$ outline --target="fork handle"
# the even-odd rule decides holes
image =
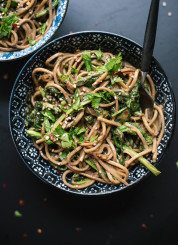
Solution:
[[[159,1],[161,0],[152,0],[151,4],[148,18],[147,23],[144,39],[142,55],[141,66],[141,70],[144,72],[148,72],[152,60],[152,56],[155,42],[156,33],[158,16],[159,6]]]

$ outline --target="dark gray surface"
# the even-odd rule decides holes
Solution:
[[[117,244],[121,243],[128,244],[163,244],[176,242],[178,221],[178,198],[177,194],[178,178],[178,170],[175,165],[178,160],[177,139],[177,130],[167,153],[159,168],[163,173],[157,177],[151,176],[139,185],[128,191],[115,195],[103,198],[91,198],[73,197],[50,187],[43,183],[33,175],[22,162],[16,151],[10,136],[8,122],[8,103],[11,90],[18,73],[28,58],[19,61],[0,64],[0,79],[1,83],[0,98],[0,129],[1,143],[0,152],[1,156],[0,187],[0,240],[1,244],[52,244],[56,245],[81,244]],[[93,30],[108,31],[120,34],[132,39],[142,45],[150,0],[144,0],[82,0],[71,0],[69,6],[67,15],[62,26],[55,37],[61,36],[73,32],[87,30]],[[162,7],[161,0],[157,35],[154,56],[160,62],[172,84],[176,99],[178,98],[177,70],[178,60],[177,44],[178,40],[178,5],[177,0],[169,0],[166,7]],[[19,218],[13,216],[16,209],[22,212],[23,217]],[[25,203],[23,207],[18,205],[19,199],[23,199]],[[39,227],[44,231],[41,235],[36,232]],[[47,198],[46,206],[43,205],[43,198]],[[3,77],[7,72],[9,76],[5,81]],[[7,183],[7,189],[2,188],[3,183]],[[28,238],[23,238],[23,233],[28,233]],[[147,229],[142,228],[141,224],[147,224]],[[172,12],[172,17],[168,16],[168,11]],[[80,227],[82,231],[76,231],[76,227]]]

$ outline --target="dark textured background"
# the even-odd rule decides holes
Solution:
[[[150,176],[140,184],[129,190],[112,196],[91,198],[75,197],[57,190],[43,183],[29,171],[20,158],[16,151],[10,136],[8,121],[8,106],[10,93],[14,82],[21,68],[28,58],[18,61],[0,64],[0,80],[1,84],[0,95],[0,137],[1,141],[0,152],[1,157],[0,166],[0,244],[19,244],[45,244],[59,245],[82,244],[104,244],[143,244],[176,244],[178,236],[177,230],[178,226],[178,170],[175,165],[178,160],[178,147],[177,130],[166,155],[159,168],[163,173],[158,177]],[[70,0],[68,11],[62,26],[54,38],[73,32],[88,30],[94,30],[107,31],[120,34],[142,44],[150,0]],[[161,0],[157,37],[154,56],[160,62],[172,84],[176,99],[178,98],[178,83],[177,79],[178,55],[178,4],[177,0],[167,0],[167,6],[163,8]],[[14,210],[18,210],[24,215],[19,218],[14,216]],[[19,205],[19,199],[24,200],[24,206]],[[37,232],[38,228],[42,229],[42,235]],[[172,12],[172,16],[168,16],[168,12]],[[3,188],[3,184],[7,184],[7,188]],[[28,235],[25,239],[24,232]]]

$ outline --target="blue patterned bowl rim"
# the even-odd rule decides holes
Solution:
[[[68,6],[69,0],[60,0],[58,5],[55,17],[51,26],[48,32],[44,35],[42,39],[33,46],[30,47],[23,50],[16,51],[10,52],[0,52],[0,62],[3,62],[15,60],[26,56],[36,51],[44,45],[52,38],[55,33],[59,28],[61,26],[66,14]]]
[[[59,41],[70,38],[74,38],[81,35],[98,35],[96,34],[103,35],[107,35],[111,37],[117,37],[125,40],[131,43],[137,47],[142,50],[142,49],[141,45],[140,45],[134,41],[121,35],[113,33],[101,31],[81,31],[83,32],[78,32],[71,34],[65,35],[54,40],[50,42],[38,50],[26,63],[21,70],[13,86],[10,98],[9,105],[9,124],[11,135],[17,151],[19,154],[22,160],[25,164],[32,172],[34,174],[45,183],[63,191],[68,192],[72,194],[91,196],[95,196],[102,195],[111,194],[132,188],[132,187],[141,182],[147,177],[152,174],[148,170],[145,175],[141,176],[141,178],[139,178],[130,185],[126,187],[127,186],[123,186],[121,189],[117,189],[104,192],[82,192],[81,190],[77,190],[69,188],[65,189],[58,187],[51,183],[46,180],[42,177],[29,166],[25,160],[17,146],[12,130],[13,129],[12,124],[11,111],[12,103],[12,99],[17,85],[20,77],[23,71],[34,58],[43,50]],[[172,129],[169,138],[167,142],[166,147],[161,154],[160,158],[159,159],[154,166],[158,166],[163,159],[169,147],[174,134],[176,119],[176,103],[174,94],[171,83],[168,79],[163,69],[158,61],[153,57],[152,58],[152,63],[154,63],[159,67],[159,71],[163,73],[170,90],[170,95],[173,107],[172,114]]]

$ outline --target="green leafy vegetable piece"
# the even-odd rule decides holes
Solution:
[[[123,108],[113,114],[112,117],[114,117],[119,114],[126,110],[128,108],[126,107]]]
[[[141,133],[145,139],[148,145],[151,144],[152,144],[153,140],[153,136],[147,134],[145,130],[140,127],[138,123],[134,123],[130,122],[130,124],[136,127]]]
[[[100,61],[103,56],[103,54],[101,50],[101,48],[99,48],[99,50],[95,52],[97,59],[98,60]]]
[[[61,140],[61,144],[63,148],[70,148],[75,146],[73,140],[72,141],[69,137],[69,134],[68,133],[64,133],[60,138]]]
[[[30,136],[38,138],[41,138],[42,137],[41,133],[34,131],[36,130],[29,129],[25,131],[27,132],[26,133]]]
[[[83,143],[84,143],[84,139],[85,137],[84,133],[79,136],[78,144]]]
[[[77,127],[73,130],[73,134],[76,135],[80,135],[82,133],[86,132],[86,129],[83,127]]]
[[[70,75],[63,75],[63,74],[58,77],[60,78],[64,81],[68,81],[70,77]]]
[[[57,88],[53,87],[46,87],[45,90],[46,93],[49,93],[55,95],[55,94],[60,95],[61,95],[61,93]]]
[[[27,39],[30,45],[33,46],[36,44],[36,41],[32,39],[29,37],[27,37]]]
[[[93,72],[90,72],[90,74],[84,77],[79,77],[78,79],[74,84],[78,87],[85,85],[91,84],[92,83],[96,81],[96,79],[98,79],[101,74],[102,76],[103,72],[104,71],[99,71],[95,72],[91,71]]]
[[[141,111],[138,111],[134,112],[134,115],[137,116],[144,116],[144,113],[140,112]]]
[[[92,107],[96,109],[100,108],[99,107],[99,103],[100,104],[102,98],[105,101],[110,102],[110,100],[114,95],[114,93],[112,92],[103,91],[105,92],[95,93],[86,93],[86,94],[83,99],[84,101],[87,100],[91,100],[92,104]]]
[[[36,18],[39,18],[45,15],[49,12],[49,7],[47,7],[47,8],[43,10],[35,15]],[[60,0],[54,0],[52,3],[52,9],[53,9],[58,5],[59,1]]]
[[[45,33],[46,27],[47,26],[46,22],[45,22],[41,24],[41,27],[39,31],[42,35],[43,34]]]
[[[0,12],[6,12],[5,8],[0,7]]]
[[[178,169],[178,162],[176,162],[176,166]]]
[[[134,87],[130,93],[129,97],[126,101],[126,103],[125,103],[127,107],[131,109],[131,111],[133,111],[134,112],[139,110],[140,108],[139,97],[140,99],[139,89],[139,85],[138,85],[134,86]]]
[[[114,72],[118,72],[118,68],[119,70],[122,66],[122,62],[121,64],[122,60],[121,53],[119,53],[119,54],[115,56],[116,57],[110,59],[104,66],[99,66],[95,67],[94,65],[92,66],[96,69],[95,70],[105,73],[103,72],[108,72],[111,76],[113,73]],[[116,81],[119,82],[120,82],[120,78]],[[112,82],[115,83],[115,80]]]
[[[55,117],[52,113],[47,107],[45,110],[45,111],[40,112],[44,115],[44,116],[49,118],[52,122],[55,122]]]
[[[82,176],[79,174],[74,174],[72,177],[72,182],[71,180],[72,184],[76,184],[81,185],[86,183],[90,181],[91,180],[87,178],[83,176]]]
[[[90,142],[91,143],[95,141],[98,137],[98,135],[91,137]]]
[[[78,73],[80,71],[78,70],[72,66],[71,69],[71,73],[74,74]]]
[[[119,53],[119,54],[114,57],[116,58],[113,58],[108,61],[105,66],[108,72],[112,71],[113,73],[113,71],[117,72],[120,66],[118,65],[120,64],[122,60],[121,53]]]
[[[67,157],[70,152],[69,150],[65,150],[61,152],[63,153],[59,156],[60,160],[67,159]]]
[[[82,58],[86,67],[88,72],[92,71],[91,55],[91,51],[89,50],[85,50],[82,54]]]
[[[95,111],[98,117],[99,116],[105,118],[106,118],[110,115],[108,111],[103,109],[104,108],[98,107],[100,108],[95,108]]]
[[[156,166],[154,166],[146,159],[142,157],[139,157],[138,160],[146,167],[155,175],[157,176],[158,175],[161,173],[159,170],[154,167]],[[139,154],[130,148],[124,145],[123,147],[123,151],[124,150],[130,151],[133,155],[135,155]]]
[[[116,121],[122,122],[120,123],[126,122],[130,120],[131,114],[129,110],[127,109],[123,111],[117,116]]]
[[[44,99],[45,96],[45,91],[40,85],[39,88],[41,94]]]
[[[118,128],[122,131],[120,132],[127,133],[132,135],[136,135],[136,132],[133,131],[128,127],[124,124]]]
[[[86,130],[84,127],[77,127],[73,129],[72,127],[69,132],[69,133],[74,140],[75,136],[78,136],[79,138],[78,143],[83,143],[84,141],[84,134]]]
[[[92,100],[92,107],[95,108],[99,108],[100,100],[101,102],[101,97],[93,97]]]
[[[0,32],[0,37],[8,37],[9,39],[11,31],[13,26],[12,25],[18,22],[19,19],[18,18],[16,15],[17,14],[14,14],[10,15],[6,17],[3,18],[1,23]]]
[[[58,113],[61,112],[61,109],[55,105],[51,104],[47,102],[43,102],[42,105],[43,103],[43,109],[48,108],[52,110],[53,110]]]
[[[89,161],[91,160],[85,159],[85,162],[91,166],[91,167],[97,171],[98,171],[98,170],[94,162]]]
[[[52,131],[54,131],[60,124],[67,116],[68,115],[73,113],[74,112],[76,111],[72,108],[74,107],[71,107],[71,108],[67,110],[67,112],[63,114],[57,119],[52,128]],[[80,108],[79,106],[78,111],[84,108],[83,107],[83,106],[88,104],[92,101],[89,100],[85,100],[87,101],[82,101],[80,104]]]
[[[107,69],[105,65],[101,66],[94,66],[93,64],[93,67],[96,71],[104,73],[107,72]]]
[[[59,126],[55,129],[54,133],[61,136],[67,132],[60,126]]]
[[[102,96],[98,93],[86,93],[86,94],[83,99],[83,101],[88,100],[90,100],[92,104],[92,107],[97,108],[99,108],[99,106]]]
[[[17,210],[14,211],[14,216],[18,217],[22,217],[22,214]]]
[[[53,163],[49,161],[50,164],[54,167],[56,168],[54,169],[60,169],[58,170],[63,171],[67,170],[67,166],[66,165],[62,165],[60,166]],[[61,160],[62,160],[62,159],[61,158]]]
[[[117,127],[113,132],[113,138],[114,144],[117,146],[115,147],[122,148],[122,144],[124,143],[124,135],[122,131],[121,131],[119,127]]]
[[[82,106],[81,104],[80,97],[78,89],[75,90],[74,98],[75,102],[73,103],[72,108],[74,111],[79,111],[84,108]]]
[[[91,125],[92,123],[93,125],[94,120],[93,116],[89,115],[87,116],[84,117],[84,118],[87,123]]]
[[[112,85],[116,83],[122,82],[123,81],[121,77],[115,76],[112,77],[111,75],[110,80],[111,78],[111,83]]]
[[[46,118],[45,116],[44,121],[44,127],[46,132],[49,133],[51,129],[51,127],[50,123],[47,116]]]
[[[66,165],[62,165],[57,167],[60,171],[64,171],[67,170],[67,166]]]
[[[7,0],[7,3],[5,9],[5,13],[7,13],[11,5],[11,0]]]

